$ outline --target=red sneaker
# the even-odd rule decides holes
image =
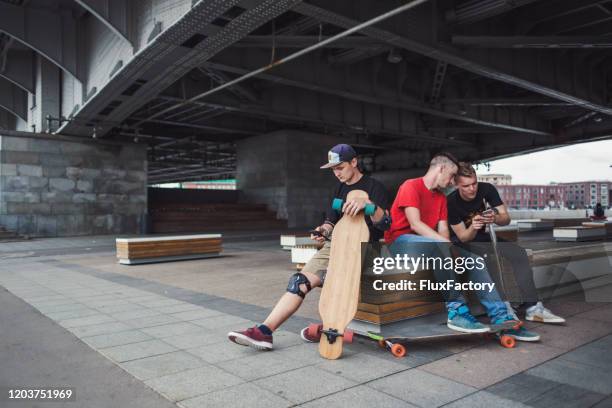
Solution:
[[[259,350],[273,350],[273,339],[272,335],[265,335],[256,325],[255,327],[249,328],[243,331],[233,332],[229,332],[228,335],[229,340],[237,344],[248,346],[255,348]]]
[[[309,333],[309,325],[301,330],[300,335],[303,340],[307,342],[313,343],[317,343],[320,342],[320,334],[317,336],[311,336]]]

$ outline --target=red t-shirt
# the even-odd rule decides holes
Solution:
[[[426,188],[422,177],[420,178],[406,180],[400,187],[396,197],[392,205],[390,214],[392,219],[392,224],[389,230],[385,231],[385,241],[390,244],[399,236],[405,234],[415,234],[411,227],[409,222],[406,217],[405,212],[405,207],[413,207],[420,210],[420,220],[431,228],[436,230],[438,222],[447,220],[447,203],[445,195],[437,191],[431,191]]]

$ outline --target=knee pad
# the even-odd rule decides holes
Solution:
[[[307,277],[303,274],[298,272],[291,276],[288,283],[287,292],[295,294],[299,296],[304,299],[306,294],[299,288],[302,284],[306,285],[307,291],[311,291],[311,285]]]

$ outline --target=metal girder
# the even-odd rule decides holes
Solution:
[[[477,36],[453,35],[451,43],[462,46],[480,48],[531,48],[554,49],[566,48],[595,49],[612,48],[612,39],[592,36]]]
[[[250,35],[237,42],[233,47],[245,48],[249,47],[266,48],[271,48],[274,46],[281,48],[304,48],[322,41],[328,39],[330,36],[294,36],[278,35],[274,36],[268,35]],[[324,46],[326,48],[364,48],[368,49],[373,48],[388,47],[385,43],[369,37],[361,36],[351,36],[342,38]]]
[[[130,12],[129,1],[121,0],[73,0],[88,11],[99,20],[113,32],[129,43],[133,45],[129,38],[129,26]]]
[[[141,51],[116,75],[112,81],[87,102],[75,116],[84,120],[92,120],[116,98],[121,99],[121,103],[106,116],[105,120],[112,123],[121,123],[142,106],[193,69],[201,65],[213,56],[235,43],[262,25],[294,7],[301,0],[252,0],[248,2],[241,2],[237,0],[210,0],[196,2],[185,16],[155,38],[147,48]],[[200,33],[205,27],[239,3],[249,7],[233,18],[222,28],[207,37]],[[127,98],[119,96],[140,77],[148,78]],[[75,134],[86,133],[87,129],[68,123],[59,130]],[[112,129],[106,128],[100,131],[101,137]]]
[[[63,70],[80,80],[78,73],[77,38],[76,22],[70,11],[65,10],[51,11],[26,6],[23,7],[0,2],[0,30],[47,58]]]
[[[23,90],[12,83],[0,77],[0,106],[22,120],[27,121],[28,114],[27,113],[27,93]]]
[[[436,67],[430,98],[430,104],[437,104],[439,100],[441,91],[444,81],[446,75],[447,63],[438,60]]]
[[[542,1],[538,4],[520,11],[516,19],[519,23],[518,32],[523,33],[533,32],[539,24],[572,14],[577,12],[581,12],[589,9],[593,9],[600,4],[608,2],[608,0],[599,0],[595,1],[591,0],[586,1],[564,0],[559,0],[555,1]]]
[[[570,103],[566,102],[559,102],[551,99],[539,98],[446,98],[440,102],[444,104],[458,104],[472,106],[521,106],[525,107],[538,106],[574,106]]]
[[[493,17],[497,15],[505,13],[515,8],[533,3],[533,2],[538,0],[472,0],[470,1],[464,2],[455,8],[449,11],[447,15],[447,21],[460,25],[473,23],[485,19]]]
[[[361,30],[361,33],[388,43],[450,64],[470,72],[559,100],[563,101],[608,115],[612,115],[612,108],[582,97],[562,91],[556,87],[549,85],[545,85],[537,81],[538,73],[533,67],[537,62],[522,59],[518,65],[514,55],[509,54],[500,59],[498,54],[494,56],[487,53],[472,55],[470,59],[460,52],[452,48],[434,44],[430,38],[423,38],[425,34],[411,31],[415,36],[408,37],[381,28],[369,27]],[[295,7],[294,11],[340,27],[352,27],[368,17],[360,15],[358,20],[312,4],[302,3]],[[566,72],[573,69],[572,65],[568,66],[550,61],[549,63],[552,68]],[[341,1],[325,2],[326,7],[341,8],[345,2]],[[509,73],[521,69],[521,76]],[[545,78],[548,80],[559,75],[550,75]],[[360,11],[353,9],[353,14]],[[577,78],[574,74],[573,79]],[[480,60],[485,62],[476,62]]]
[[[415,112],[428,114],[433,116],[470,123],[495,127],[506,130],[543,135],[549,135],[549,131],[542,129],[535,129],[482,119],[465,114],[453,113],[427,106],[417,100],[397,95],[396,91],[379,87],[376,93],[359,93],[359,86],[363,87],[356,78],[347,78],[346,72],[334,69],[330,67],[313,63],[303,56],[300,70],[282,66],[275,69],[275,74],[259,74],[258,78],[268,81],[311,90],[320,93],[338,96],[350,100]],[[224,55],[224,61],[212,62],[207,65],[220,70],[237,74],[243,74],[248,72],[259,65],[259,59],[252,49],[248,58],[243,58],[235,53],[231,55]],[[317,78],[325,79],[325,83],[317,83],[312,80],[313,72],[317,72]],[[244,61],[241,68],[235,67],[234,62],[238,65],[239,61]],[[226,63],[232,57],[232,62]]]
[[[34,78],[33,67],[34,55],[32,51],[28,50],[9,50],[6,55],[4,63],[0,67],[0,76],[8,80],[18,86],[25,91],[34,94]]]

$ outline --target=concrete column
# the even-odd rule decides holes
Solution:
[[[243,140],[237,144],[238,163],[237,168],[237,185],[243,201],[255,203],[263,203],[276,212],[279,219],[287,219],[289,227],[310,227],[321,224],[325,210],[331,202],[334,185],[337,181],[330,170],[322,170],[318,168],[326,162],[327,152],[333,145],[347,141],[323,135],[290,130],[285,130]]]
[[[49,132],[57,129],[57,122],[51,122],[51,129],[48,130],[47,115],[57,119],[60,115],[60,81],[61,77],[60,68],[43,57],[38,56],[36,63],[36,83],[35,96],[30,100],[34,103],[30,107],[32,115],[31,117],[30,126],[34,126],[35,132]]]

